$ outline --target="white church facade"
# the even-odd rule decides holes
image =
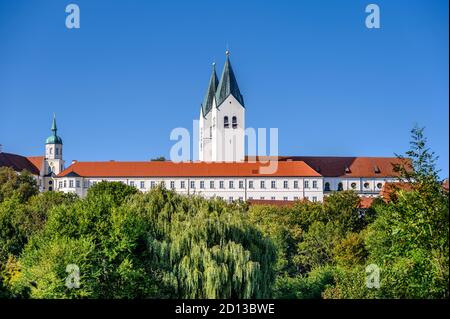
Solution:
[[[292,201],[306,199],[312,201],[322,201],[326,195],[333,191],[352,190],[365,197],[377,197],[386,182],[398,182],[397,174],[393,171],[394,164],[399,164],[399,159],[392,157],[347,157],[281,156],[269,158],[277,162],[277,169],[273,172],[266,174],[259,169],[265,166],[264,161],[250,161],[245,153],[245,105],[227,51],[225,64],[219,81],[214,64],[211,74],[207,90],[200,108],[199,123],[199,161],[176,163],[169,161],[123,162],[116,161],[96,162],[80,162],[74,161],[66,169],[63,157],[63,141],[57,134],[56,120],[54,116],[51,128],[52,134],[46,139],[44,156],[25,157],[0,151],[0,166],[9,166],[18,171],[26,169],[32,172],[37,178],[41,191],[53,191],[72,192],[84,197],[91,186],[102,181],[119,181],[145,192],[160,184],[181,194],[211,197],[219,197],[229,201],[244,200]]]

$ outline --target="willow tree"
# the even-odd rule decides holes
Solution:
[[[148,226],[147,246],[150,260],[164,273],[164,282],[172,288],[172,296],[178,298],[266,298],[271,296],[271,288],[274,278],[275,250],[272,243],[249,223],[244,209],[240,204],[230,205],[218,199],[208,200],[198,197],[185,197],[163,189],[159,189],[142,196],[136,196],[122,209],[127,209],[132,214],[141,216]]]

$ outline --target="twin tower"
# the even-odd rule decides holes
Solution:
[[[229,58],[229,52],[227,49],[226,54],[226,60],[221,77],[219,82],[216,72],[214,63],[207,91],[200,109],[199,132],[199,160],[209,162],[242,162],[245,158],[245,110],[243,97],[240,92]]]

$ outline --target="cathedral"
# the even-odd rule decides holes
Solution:
[[[169,161],[152,161],[128,162],[116,161],[94,162],[83,162],[73,161],[67,168],[63,156],[63,142],[58,133],[55,115],[50,126],[51,134],[45,141],[45,155],[28,157],[0,151],[0,166],[8,166],[17,171],[27,170],[35,176],[41,191],[53,191],[72,192],[84,197],[91,186],[102,181],[118,181],[137,188],[143,192],[150,190],[160,184],[181,194],[221,198],[228,201],[293,201],[300,200],[321,201],[331,192],[349,190],[357,192],[361,197],[370,198],[378,197],[386,183],[398,182],[398,177],[393,166],[400,163],[396,157],[346,157],[324,156],[279,156],[250,161],[245,152],[245,103],[231,64],[229,51],[227,50],[225,63],[219,80],[213,63],[206,92],[200,107],[199,118],[199,161],[177,163]],[[274,172],[265,173],[260,169],[267,164],[267,159],[276,161],[277,167]]]

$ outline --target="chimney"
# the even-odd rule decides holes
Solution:
[[[72,160],[71,165],[73,165],[77,163],[79,161],[75,160]]]

